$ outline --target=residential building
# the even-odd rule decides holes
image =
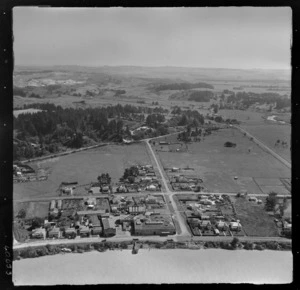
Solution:
[[[89,237],[90,233],[90,231],[89,227],[83,226],[82,226],[79,231],[81,237]]]
[[[92,235],[99,235],[99,237],[102,233],[102,227],[100,226],[96,226],[92,228]]]
[[[48,232],[48,237],[51,238],[60,238],[61,236],[61,232],[59,228],[55,227]]]
[[[65,231],[64,236],[67,238],[75,238],[77,234],[77,232],[75,228],[67,228]]]
[[[38,239],[45,239],[46,237],[46,230],[43,228],[38,228],[34,230],[33,229],[31,236],[33,237],[31,238]]]
[[[114,236],[116,234],[116,230],[115,226],[113,222],[114,221],[108,218],[102,218],[103,235],[106,237]]]

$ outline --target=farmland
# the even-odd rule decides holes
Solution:
[[[189,168],[193,169],[192,175],[197,175],[204,180],[203,184],[208,191],[217,192],[237,192],[240,190],[245,190],[257,194],[265,193],[260,188],[255,181],[255,178],[262,178],[279,180],[281,178],[290,178],[290,170],[272,156],[264,151],[254,143],[237,130],[232,128],[227,129],[220,129],[205,137],[204,141],[188,144],[188,148],[187,152],[165,152],[160,148],[168,145],[161,146],[157,144],[155,147],[162,162],[164,168],[170,168],[174,167],[181,168]],[[236,148],[225,148],[224,143],[228,141],[238,144]],[[279,183],[285,193],[284,184]],[[233,180],[235,176],[239,176],[237,180]],[[170,142],[175,141],[173,136]],[[183,147],[178,144],[178,148]],[[277,185],[272,183],[267,185]]]
[[[132,165],[139,164],[149,164],[150,161],[144,144],[134,144],[129,146],[123,145],[114,145],[102,147],[95,149],[81,152],[57,158],[41,161],[34,165],[40,168],[46,168],[51,171],[47,180],[40,182],[35,182],[18,184],[14,184],[14,199],[20,200],[32,197],[58,196],[56,191],[61,182],[66,181],[76,181],[80,184],[86,184],[96,181],[98,176],[102,173],[109,173],[113,182],[117,182],[124,172],[124,169]]]

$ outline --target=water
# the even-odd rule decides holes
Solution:
[[[292,282],[292,253],[276,251],[247,251],[243,250],[229,251],[217,249],[199,250],[150,250],[140,249],[138,255],[132,255],[130,250],[99,252],[95,251],[81,254],[71,254],[48,256],[37,258],[20,260],[13,263],[13,280],[16,285],[44,285],[67,284],[109,284],[162,283],[232,283],[279,284]]]

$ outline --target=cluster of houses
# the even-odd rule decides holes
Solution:
[[[108,203],[109,209],[99,208],[96,197],[89,197],[85,199],[84,206],[79,206],[80,203],[76,203],[79,209],[68,215],[70,218],[62,225],[59,218],[64,211],[64,207],[62,207],[62,200],[52,200],[49,209],[49,218],[45,220],[43,226],[32,231],[31,238],[36,239],[51,239],[70,238],[95,236],[110,237],[117,235],[117,227],[120,226],[123,231],[127,231],[134,235],[170,235],[175,234],[175,228],[171,217],[167,214],[161,214],[160,210],[165,207],[165,202],[161,196],[155,196],[151,195],[135,197],[122,197],[118,195],[110,197]]]
[[[174,191],[196,191],[198,192],[204,189],[204,187],[200,185],[203,181],[202,179],[195,176],[177,175],[170,177],[170,183]],[[176,170],[176,168],[172,171]]]
[[[117,193],[126,193],[146,191],[150,191],[154,192],[162,190],[161,189],[161,184],[157,177],[152,165],[137,165],[136,168],[136,175],[125,179],[120,179],[120,182],[116,184],[116,187],[114,191]]]
[[[42,176],[38,178],[36,173],[34,169],[32,169],[29,165],[25,164],[13,164],[13,182],[25,182],[41,180],[45,180],[47,178],[44,176]]]
[[[228,231],[236,233],[241,232],[242,226],[239,220],[232,219],[229,223],[226,219],[222,213],[217,205],[221,205],[225,202],[222,196],[210,195],[211,196],[203,195],[197,195],[191,196],[185,195],[187,196],[179,196],[179,200],[184,203],[187,209],[185,212],[187,222],[190,227],[192,232],[194,236],[209,235],[220,235],[221,233],[225,236]]]

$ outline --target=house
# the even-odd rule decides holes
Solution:
[[[100,226],[95,226],[97,227],[93,227],[92,231],[92,235],[99,235],[99,237],[102,233],[102,227]]]
[[[50,204],[50,210],[53,210],[55,208],[56,202],[55,200],[52,200]]]
[[[75,238],[77,234],[77,232],[75,228],[67,228],[65,231],[64,236],[67,238]]]
[[[60,238],[61,236],[61,232],[59,228],[55,227],[48,232],[48,237],[51,238]]]
[[[233,231],[237,231],[241,230],[241,224],[238,222],[230,222],[229,227],[231,228],[229,229]]]
[[[105,214],[106,213],[105,210],[104,210],[98,209],[100,210],[91,210],[81,211],[77,211],[77,215],[80,217],[82,217],[86,215],[88,216],[95,215],[99,215],[101,216]]]
[[[156,191],[156,186],[152,184],[148,186],[147,185],[146,190],[151,191]]]
[[[97,194],[100,193],[100,187],[92,187],[89,189],[89,193],[93,194]]]
[[[57,203],[57,207],[60,211],[62,207],[62,200],[58,200]]]
[[[166,141],[161,141],[160,140],[159,145],[168,145],[170,144]]]
[[[209,220],[210,218],[210,217],[206,215],[202,215],[200,216],[201,220]]]
[[[158,201],[156,197],[155,196],[151,196],[149,194],[145,200],[145,202],[150,204],[154,204],[158,203]]]
[[[259,200],[255,197],[249,197],[248,201],[249,200],[250,201],[257,202]]]
[[[209,229],[211,225],[211,222],[207,220],[203,220],[202,222],[201,220],[200,227],[202,229]]]
[[[31,236],[33,237],[31,238],[38,239],[45,239],[46,237],[46,230],[43,228],[40,228],[33,230]]]
[[[113,220],[108,218],[102,218],[103,235],[106,237],[110,237],[115,235],[116,234],[116,230]]]
[[[73,188],[71,187],[66,187],[62,189],[62,193],[69,195],[73,195]]]
[[[82,226],[79,231],[81,237],[89,237],[90,233],[90,229],[88,227],[84,226]]]

